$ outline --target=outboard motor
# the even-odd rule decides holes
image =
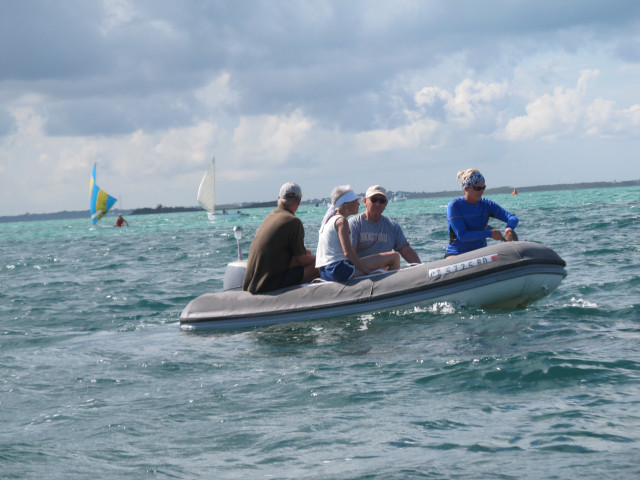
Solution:
[[[246,260],[238,260],[228,264],[226,268],[223,283],[223,291],[235,289],[242,289],[243,282],[245,273],[246,272],[247,262]]]
[[[223,283],[223,291],[235,289],[241,289],[242,287],[247,265],[247,261],[242,259],[240,240],[242,239],[242,227],[236,225],[233,229],[235,238],[236,238],[238,249],[238,260],[228,264],[225,273]]]

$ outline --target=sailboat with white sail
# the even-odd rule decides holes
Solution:
[[[224,209],[222,213],[215,213],[215,155],[211,161],[211,162],[202,179],[198,190],[197,199],[198,203],[207,213],[208,219],[212,220],[220,216],[238,216],[242,214],[240,212],[234,213],[230,213],[225,211]]]

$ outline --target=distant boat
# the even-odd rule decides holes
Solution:
[[[234,213],[229,213],[225,210],[221,213],[215,213],[215,155],[211,161],[210,165],[206,171],[202,179],[198,190],[197,199],[198,203],[207,213],[208,219],[212,220],[220,216],[238,216],[242,214],[240,212]]]
[[[113,207],[117,200],[116,198],[109,195],[96,184],[96,164],[94,164],[90,182],[90,209],[92,224],[96,225],[99,220]]]
[[[518,193],[517,189],[513,188],[515,189],[513,190],[512,195],[517,195]]]
[[[397,193],[392,199],[393,202],[406,201],[407,199],[406,195],[405,195],[401,193]]]

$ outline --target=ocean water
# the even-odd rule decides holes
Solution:
[[[549,245],[567,261],[568,276],[554,293],[525,309],[489,311],[442,303],[426,308],[218,333],[197,334],[180,331],[178,320],[181,309],[198,294],[221,289],[225,265],[238,255],[231,227],[242,225],[245,256],[254,232],[270,209],[246,210],[251,215],[208,222],[204,213],[129,216],[130,228],[110,228],[114,218],[104,218],[102,228],[90,230],[88,219],[0,224],[0,479],[64,478],[367,479],[640,479],[640,189],[635,187],[490,196],[520,217],[519,238]],[[389,204],[386,214],[398,220],[423,261],[441,259],[446,242],[446,199],[423,199]],[[307,247],[315,248],[323,207],[303,206],[298,213],[307,230]]]

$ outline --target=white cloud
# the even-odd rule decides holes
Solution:
[[[418,105],[430,105],[440,100],[449,103],[453,97],[447,90],[437,87],[428,86],[430,87],[425,87],[415,94],[415,100]]]
[[[103,22],[101,28],[102,33],[106,34],[113,29],[130,22],[136,17],[136,10],[131,1],[127,0],[103,0],[102,4],[104,12]]]
[[[39,102],[32,95],[31,98],[27,99],[21,105],[13,107],[9,107],[9,111],[15,120],[16,124],[16,131],[7,137],[13,142],[16,142],[24,138],[34,138],[43,136],[45,121],[43,117],[37,114],[33,105]]]
[[[589,100],[589,90],[592,83],[600,74],[599,70],[583,70],[574,89],[555,88],[553,94],[544,94],[525,106],[526,115],[513,118],[507,122],[503,131],[499,133],[499,137],[514,141],[527,140],[537,138],[551,140],[574,135],[580,137],[588,136],[633,135],[638,133],[638,111],[640,106],[636,104],[627,109],[615,110],[615,102],[600,98]]]
[[[470,79],[466,79],[455,87],[455,93],[446,107],[456,119],[462,123],[467,125],[473,122],[476,118],[480,110],[486,106],[490,106],[492,102],[501,98],[506,94],[508,86],[507,82],[486,84],[482,82],[475,82]]]
[[[202,88],[195,90],[194,97],[210,110],[215,110],[219,108],[235,104],[239,98],[239,94],[231,88],[230,83],[231,75],[227,71],[214,78]]]
[[[364,152],[379,152],[395,150],[401,150],[413,148],[417,148],[424,144],[429,142],[438,128],[437,122],[427,119],[422,119],[405,126],[389,130],[380,129],[358,133],[354,135],[354,140],[357,150]]]
[[[442,138],[447,136],[452,128],[464,130],[483,120],[487,113],[495,111],[495,102],[500,100],[508,94],[508,82],[488,83],[477,81],[467,78],[456,85],[451,91],[437,86],[425,86],[415,93],[413,97],[417,110],[405,109],[401,112],[406,121],[404,125],[388,129],[377,129],[354,134],[354,141],[357,149],[366,152],[380,152],[442,146]],[[495,129],[495,119],[488,128]]]
[[[301,110],[297,109],[290,114],[249,116],[242,117],[238,126],[233,132],[234,152],[234,157],[245,166],[253,168],[266,168],[270,165],[282,165],[300,142],[304,140],[313,127],[314,123],[311,119],[305,117]]]
[[[621,111],[619,114],[622,119],[624,124],[631,126],[638,134],[638,128],[640,128],[640,104],[635,104],[629,108]]]
[[[166,131],[149,138],[146,143],[150,143],[150,147],[138,152],[141,156],[144,152],[150,152],[152,157],[148,162],[153,170],[159,165],[170,171],[175,170],[176,163],[187,168],[207,165],[207,160],[213,153],[213,147],[216,141],[217,125],[206,120],[190,127],[177,128]]]
[[[416,93],[414,97],[417,105],[421,107],[428,115],[428,108],[441,102],[447,113],[447,119],[469,127],[484,109],[492,108],[494,102],[504,97],[508,92],[508,82],[504,81],[500,83],[485,83],[467,78],[458,84],[452,93],[440,87],[426,86]]]

